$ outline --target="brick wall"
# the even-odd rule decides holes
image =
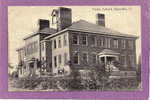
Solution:
[[[114,36],[105,35],[90,33],[86,33],[80,32],[70,31],[69,34],[70,52],[70,58],[72,62],[73,60],[73,53],[76,51],[78,51],[80,56],[79,57],[79,64],[73,64],[73,62],[71,67],[74,69],[89,69],[94,68],[92,67],[99,64],[99,62],[96,63],[98,64],[92,64],[92,62],[91,57],[92,53],[96,53],[97,54],[101,52],[102,50],[107,49],[114,50],[116,52],[120,53],[119,57],[119,61],[121,56],[121,55],[125,55],[126,56],[127,64],[128,67],[136,67],[134,66],[129,66],[128,56],[131,55],[135,56],[134,57],[134,62],[136,65],[136,53],[135,40],[133,38],[129,38]],[[112,39],[110,41],[110,48],[108,48],[105,46],[101,47],[99,43],[99,41],[101,37],[108,38]],[[88,37],[88,44],[89,45],[85,46],[81,44],[82,39],[81,38],[81,34],[86,34]],[[76,45],[72,44],[72,38],[73,34],[75,34],[79,35],[79,45]],[[88,62],[87,64],[83,63],[81,57],[82,59],[82,54],[83,52],[87,52],[88,54]],[[91,46],[91,36],[96,36],[97,40],[96,46]],[[117,38],[118,42],[118,47],[120,48],[114,48],[113,45],[113,38]],[[134,43],[133,49],[129,49],[128,41],[133,39]],[[121,40],[124,39],[126,40],[126,47],[125,49],[121,48]],[[123,67],[125,67],[124,65]]]

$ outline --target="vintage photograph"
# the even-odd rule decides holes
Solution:
[[[8,91],[77,91],[138,91],[142,90],[141,81],[141,10],[140,6],[9,6],[8,9]]]

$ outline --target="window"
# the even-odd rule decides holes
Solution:
[[[96,36],[91,36],[91,44],[92,46],[96,46]]]
[[[82,35],[82,43],[83,45],[87,45],[87,36],[86,35]]]
[[[135,67],[134,58],[134,56],[133,55],[129,55],[129,66],[131,67]]]
[[[44,42],[42,42],[41,45],[41,50],[44,51]]]
[[[30,55],[32,51],[31,50],[31,45],[30,43],[28,49],[29,49],[29,53]]]
[[[92,54],[92,63],[95,64],[96,64],[97,60],[96,62],[96,54]]]
[[[113,44],[114,48],[118,48],[118,40],[116,39],[114,39]]]
[[[56,40],[54,40],[54,49],[56,49]]]
[[[36,40],[33,44],[34,52],[37,52],[38,50],[38,42]]]
[[[64,53],[64,64],[68,63],[67,62],[67,53]]]
[[[54,66],[57,67],[57,56],[54,56]]]
[[[104,45],[104,38],[102,37],[100,37],[99,43],[102,48]]]
[[[83,63],[88,63],[88,54],[87,53],[83,53]]]
[[[129,49],[133,49],[133,41],[131,40],[128,41]]]
[[[57,56],[60,58],[58,58],[59,60],[59,64],[61,64],[61,55]]]
[[[75,52],[73,58],[74,65],[75,64],[79,64],[79,53],[77,52]]]
[[[68,45],[67,44],[67,35],[65,33],[64,38],[64,46]]]
[[[79,42],[78,35],[73,35],[73,44],[79,44]]]
[[[121,63],[122,65],[126,65],[126,57],[127,56],[123,55],[121,57]]]
[[[61,37],[59,37],[58,40],[58,48],[61,48]]]
[[[109,38],[107,38],[107,48],[110,48],[111,46],[110,47],[111,39]]]
[[[127,48],[126,47],[126,40],[121,40],[121,44],[123,49]]]

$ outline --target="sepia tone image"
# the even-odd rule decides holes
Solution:
[[[8,63],[8,90],[11,91],[136,91],[142,89],[141,84],[141,19],[141,15],[140,6],[29,6],[8,6],[8,54],[9,58]]]

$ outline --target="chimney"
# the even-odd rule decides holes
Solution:
[[[39,30],[41,30],[45,28],[48,28],[49,26],[49,20],[41,19],[40,18],[38,22],[39,26]]]
[[[96,14],[96,24],[102,26],[106,27],[105,26],[105,15],[103,14],[98,14],[100,13]]]
[[[57,19],[56,22],[52,22],[55,23],[57,24],[57,30],[59,31],[64,29],[70,26],[71,26],[72,22],[72,12],[70,8],[60,7],[56,10],[56,9],[53,10],[52,15],[52,20],[55,19]]]

